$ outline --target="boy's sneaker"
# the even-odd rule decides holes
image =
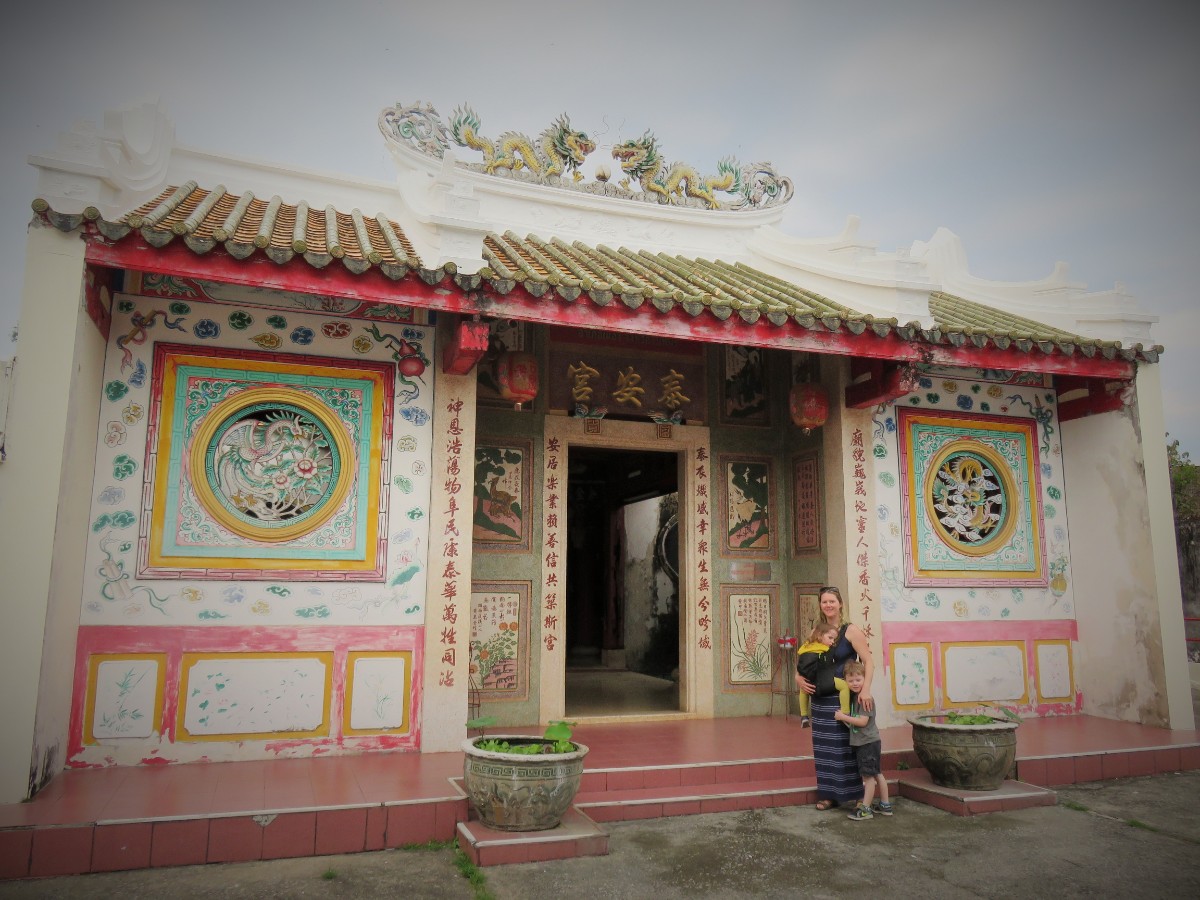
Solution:
[[[811,725],[811,721],[809,716],[801,716],[801,728],[809,728]]]
[[[892,816],[894,812],[894,807],[892,803],[879,801],[877,800],[872,805],[872,812],[877,815],[888,816]]]
[[[854,821],[863,821],[872,819],[874,815],[871,809],[862,804],[858,804],[852,813],[848,814],[848,818]]]

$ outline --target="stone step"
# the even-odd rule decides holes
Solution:
[[[1056,791],[1036,785],[1014,780],[1005,780],[997,790],[975,791],[934,785],[926,769],[916,769],[900,773],[899,784],[899,796],[931,806],[959,816],[970,816],[994,812],[1007,811],[1043,806],[1054,806],[1057,801]]]
[[[588,856],[608,855],[608,835],[586,814],[575,808],[570,808],[556,828],[532,832],[507,832],[491,828],[472,816],[468,821],[457,823],[457,844],[476,866],[483,867],[516,863],[540,862]]]

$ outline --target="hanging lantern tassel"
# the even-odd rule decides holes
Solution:
[[[536,398],[539,390],[539,380],[537,360],[531,353],[519,351],[503,351],[497,357],[494,364],[494,378],[502,399],[514,402],[514,409],[520,411],[523,402],[529,402]]]
[[[827,391],[818,383],[805,382],[794,385],[791,389],[789,399],[790,416],[794,424],[802,429],[804,435],[810,434],[812,429],[824,425],[828,418],[829,410],[829,399]]]

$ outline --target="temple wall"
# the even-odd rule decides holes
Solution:
[[[244,289],[146,275],[115,297],[103,379],[94,389],[99,411],[91,512],[82,529],[87,543],[70,734],[70,760],[77,764],[255,758],[331,751],[420,748],[420,706],[426,608],[434,390],[429,364],[435,356],[433,329],[408,308],[365,308],[354,301]]]
[[[873,505],[868,509],[878,532],[879,604],[883,628],[883,679],[875,689],[882,706],[881,723],[898,724],[908,715],[935,708],[968,707],[991,701],[1035,715],[1071,713],[1079,710],[1077,605],[1079,560],[1073,557],[1071,524],[1081,518],[1075,506],[1086,490],[1068,489],[1054,390],[1040,377],[979,370],[923,370],[917,390],[872,414],[867,452],[872,464]],[[979,506],[966,502],[972,493],[989,497],[983,507],[998,517],[986,522]],[[958,486],[965,490],[961,506],[953,493]],[[980,483],[969,486],[969,475],[982,475]]]

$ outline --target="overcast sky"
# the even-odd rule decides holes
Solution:
[[[463,101],[475,107],[489,136],[509,129],[535,134],[563,111],[602,145],[654,130],[666,155],[709,171],[723,155],[770,160],[797,185],[783,228],[802,237],[840,233],[849,213],[862,216],[860,236],[886,250],[906,248],[944,226],[961,236],[974,275],[1016,281],[1043,278],[1060,259],[1093,291],[1121,282],[1159,322],[1168,430],[1200,458],[1200,170],[1200,53],[1194,49],[1199,17],[1192,4],[1003,0],[999,2],[754,2],[619,0],[589,3],[342,0],[320,6],[298,0],[209,0],[181,5],[165,0],[68,0],[7,13],[0,42],[3,126],[0,135],[0,260],[10,277],[0,296],[0,357],[17,351],[7,338],[19,316],[24,236],[37,181],[26,157],[52,148],[55,136],[83,118],[100,123],[104,110],[159,96],[175,122],[180,144],[384,181],[395,171],[375,123],[380,110],[397,102],[431,101],[445,117]]]

